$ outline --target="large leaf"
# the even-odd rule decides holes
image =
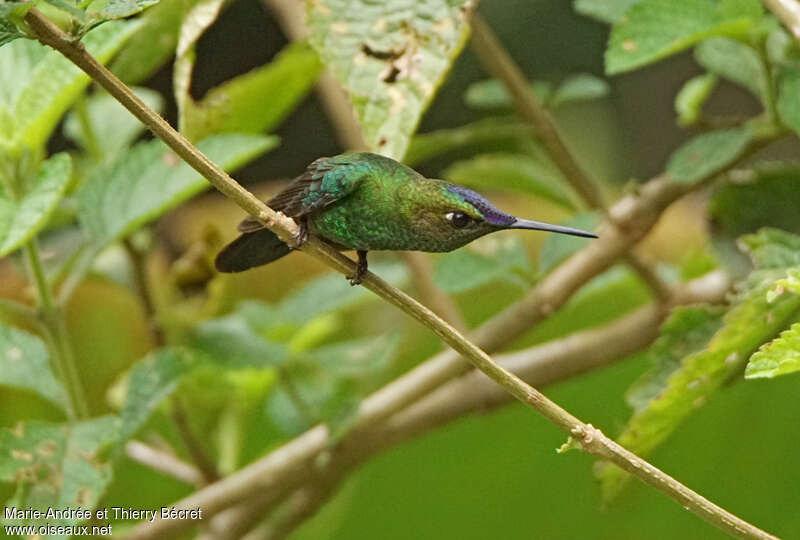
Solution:
[[[639,407],[618,439],[621,444],[639,455],[646,455],[667,438],[683,421],[716,393],[727,380],[741,373],[744,363],[758,347],[775,336],[797,318],[800,307],[800,295],[786,294],[770,299],[767,293],[775,288],[776,275],[786,272],[779,269],[800,264],[800,238],[774,230],[765,230],[758,234],[743,238],[743,243],[753,259],[756,269],[749,279],[739,285],[739,292],[736,303],[724,317],[721,328],[715,332],[705,347],[684,357],[680,362],[680,366],[671,373],[659,392],[649,388],[640,392],[635,404]],[[600,472],[605,497],[612,497],[618,493],[628,475],[619,469],[609,466]],[[684,345],[690,351],[704,338],[700,334]],[[700,325],[708,332],[715,324],[713,320],[708,320]],[[662,342],[655,351],[661,351]]]
[[[628,71],[654,62],[681,51],[704,39],[715,36],[744,36],[751,27],[759,21],[762,9],[758,0],[744,0],[737,2],[722,0],[642,0],[626,11],[624,16],[617,21],[612,30],[605,56],[606,72],[612,74]]]
[[[258,133],[271,129],[281,122],[306,94],[316,79],[322,67],[316,52],[304,43],[294,43],[286,47],[272,62],[233,79],[209,91],[206,96],[186,113],[185,130],[194,138],[200,139],[210,134],[226,132]]]
[[[202,176],[172,153],[162,142],[154,140],[138,144],[114,162],[97,168],[77,194],[80,211],[80,220],[97,246],[101,246],[125,236],[146,222],[157,217],[208,186]],[[231,134],[210,137],[200,142],[198,147],[207,157],[227,170],[235,169],[277,144],[277,138],[251,135],[238,135]]]
[[[21,423],[12,429],[0,428],[0,480],[17,484],[16,494],[5,505],[24,509],[31,508],[45,512],[49,509],[60,510],[93,510],[112,478],[112,470],[105,451],[118,438],[119,420],[116,416],[105,416],[67,425],[36,421]],[[52,525],[71,526],[86,519],[76,517],[74,512],[65,512],[66,516],[39,520],[17,519],[3,519],[3,524],[42,524],[46,521]]]
[[[530,266],[524,246],[520,238],[513,236],[502,237],[496,236],[489,236],[472,243],[466,247],[442,256],[437,262],[433,274],[433,283],[444,292],[462,292],[497,280],[501,280],[524,287],[528,284],[524,277],[530,273]]]
[[[780,79],[778,92],[777,107],[778,113],[782,122],[797,133],[800,134],[800,66],[795,65],[784,70]]]
[[[6,126],[0,121],[0,144],[18,152],[22,146],[38,151],[48,138],[63,114],[88,84],[89,77],[57,51],[46,49],[36,42],[25,40],[20,40],[0,49],[0,78],[8,88],[0,92],[0,110],[10,117],[13,124]],[[118,21],[103,25],[88,33],[82,40],[87,50],[101,63],[106,63],[136,29],[136,23]]]
[[[334,76],[349,93],[369,149],[401,160],[422,115],[468,37],[467,19],[470,3],[464,0],[392,0],[385,2],[362,0],[308,0],[307,23],[310,30],[310,41]]]
[[[751,357],[745,372],[745,378],[751,379],[760,378],[768,378],[800,371],[800,323],[795,323],[777,338],[763,347]]]
[[[62,407],[66,407],[67,403],[65,390],[55,378],[51,370],[48,351],[41,339],[25,332],[0,324],[0,384],[29,390]]]
[[[719,37],[706,40],[699,44],[695,50],[695,60],[709,71],[729,80],[747,89],[763,101],[768,96],[770,82],[766,67],[758,53],[751,47],[741,42],[729,38]]]
[[[88,116],[89,129],[104,159],[113,160],[133,142],[146,127],[116,100],[105,92],[95,94],[86,101],[86,112]],[[85,140],[85,131],[81,126],[78,114],[73,110],[67,116],[64,127],[65,133],[78,144],[85,149],[90,149],[90,143]],[[144,88],[132,88],[134,94],[153,110],[160,113],[163,107],[163,98],[155,91]]]
[[[455,163],[443,172],[444,178],[455,183],[475,188],[508,189],[533,194],[569,209],[574,208],[570,198],[570,193],[559,171],[552,163],[522,154],[500,153],[492,153],[479,155],[471,159]]]
[[[252,367],[258,368],[279,365],[285,362],[288,352],[284,345],[270,341],[264,336],[259,334],[257,328],[250,324],[246,313],[241,309],[225,317],[211,320],[200,324],[191,332],[189,343],[192,349],[200,352],[213,363],[220,366],[233,369]],[[267,320],[261,320],[260,324],[267,324]]]
[[[752,130],[745,126],[736,128],[715,131],[696,136],[684,144],[671,155],[665,169],[670,177],[678,183],[690,183],[704,178],[723,169],[742,155],[754,137]]]
[[[609,91],[608,83],[604,80],[593,75],[585,73],[580,73],[567,76],[555,90],[550,83],[542,81],[534,81],[530,86],[531,91],[542,104],[549,108],[555,108],[572,103],[594,100],[607,96]],[[472,83],[465,94],[465,101],[468,106],[478,109],[512,108],[513,104],[511,97],[503,84],[495,79]]]
[[[198,367],[201,363],[197,357],[187,350],[175,348],[167,348],[152,352],[133,366],[127,377],[125,400],[120,412],[121,424],[119,442],[123,443],[137,431],[147,420],[160,403],[174,391],[183,377]]]
[[[19,201],[10,201],[0,194],[0,258],[21,246],[46,225],[47,221],[66,191],[72,171],[71,160],[65,152],[54,156],[42,163],[37,173],[31,188]]]

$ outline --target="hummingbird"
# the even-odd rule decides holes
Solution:
[[[514,217],[498,209],[482,196],[469,189],[443,180],[427,178],[406,165],[385,156],[366,152],[356,152],[317,159],[282,191],[265,203],[271,208],[296,220],[299,228],[292,245],[286,244],[254,217],[245,218],[237,227],[241,235],[222,249],[215,259],[215,266],[221,272],[239,272],[272,262],[300,247],[311,234],[325,240],[340,250],[356,250],[358,257],[355,274],[349,277],[351,284],[359,284],[368,269],[367,252],[376,250],[449,252],[487,234],[508,229],[525,229],[547,231],[596,239],[594,234],[582,230]]]

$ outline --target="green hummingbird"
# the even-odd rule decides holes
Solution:
[[[410,168],[390,158],[372,153],[358,152],[317,159],[281,192],[267,202],[268,206],[296,220],[300,228],[292,246],[285,243],[253,217],[248,217],[238,225],[241,235],[221,250],[214,263],[220,272],[239,272],[277,260],[303,244],[309,233],[321,238],[342,250],[357,250],[358,258],[355,274],[349,278],[353,285],[360,283],[368,267],[366,252],[376,250],[413,250],[431,252],[449,252],[487,234],[506,229],[532,229],[586,237],[597,237],[582,230],[514,217],[499,210],[483,197],[470,189],[438,179],[429,179]]]

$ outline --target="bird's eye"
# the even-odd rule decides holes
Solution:
[[[461,212],[454,211],[456,212],[448,212],[445,216],[447,220],[451,223],[453,227],[458,228],[463,228],[469,225],[473,220],[471,217]]]

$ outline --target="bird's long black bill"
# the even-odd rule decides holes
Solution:
[[[578,229],[550,224],[548,223],[531,220],[522,219],[518,219],[508,228],[517,229],[525,229],[546,231],[582,237],[597,238],[597,235],[589,232]]]

